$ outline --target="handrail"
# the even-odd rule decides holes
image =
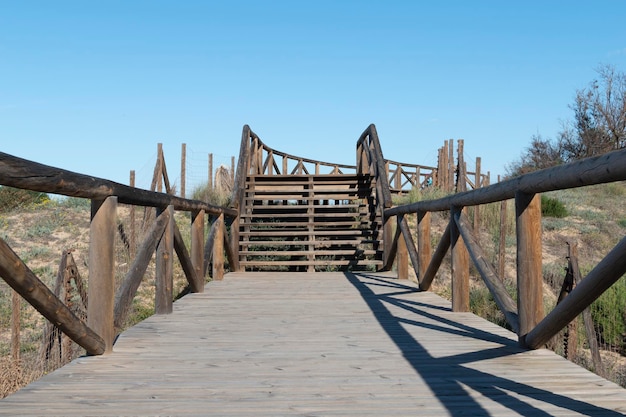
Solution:
[[[121,323],[156,248],[156,288],[155,309],[157,313],[170,313],[173,299],[171,280],[173,273],[173,252],[177,254],[192,292],[203,292],[205,247],[214,247],[213,262],[213,279],[220,279],[223,274],[224,254],[224,243],[228,243],[228,238],[224,233],[224,217],[234,219],[238,217],[238,209],[215,206],[201,201],[182,198],[167,194],[135,188],[111,181],[37,163],[0,152],[0,185],[41,192],[91,199],[91,219],[89,265],[89,290],[88,321],[86,325],[72,314],[63,304],[5,243],[0,238],[0,276],[17,292],[41,313],[90,354],[97,355],[111,351],[116,329]],[[147,236],[116,297],[113,272],[114,266],[113,244],[117,228],[116,213],[118,203],[157,208],[160,213],[151,232]],[[187,250],[174,219],[174,210],[191,212],[191,256]],[[212,227],[214,240],[204,241],[204,224],[205,212],[219,218]],[[236,260],[230,259],[232,265],[237,265]]]
[[[370,124],[361,135],[357,142],[357,173],[370,176],[375,185],[375,204],[374,211],[379,215],[382,222],[383,258],[383,270],[389,269],[394,257],[395,247],[392,243],[398,241],[392,237],[393,232],[391,222],[386,221],[384,217],[384,210],[393,204],[383,155],[376,128],[374,124]]]
[[[491,203],[514,198],[517,192],[533,194],[624,180],[626,179],[626,148],[606,154],[530,173],[485,187],[455,194],[440,199],[421,201],[415,203],[393,207],[385,211],[386,217],[423,211],[447,211],[453,206],[472,206]]]
[[[257,137],[250,129],[249,125],[244,125],[241,138],[240,149],[237,167],[231,201],[231,207],[235,209],[240,209],[243,196],[245,192],[245,184],[246,178],[249,172],[250,160],[250,147],[248,143],[250,139]]]
[[[224,214],[230,217],[234,217],[238,214],[236,210],[212,205],[198,200],[190,200],[167,194],[150,191],[128,186],[108,180],[90,176],[38,163],[0,152],[0,185],[9,186],[28,190],[96,200],[102,200],[108,197],[116,196],[119,203],[142,206],[162,208],[172,205],[176,210],[189,211],[204,210],[208,213],[217,215]]]
[[[541,258],[541,215],[539,193],[626,180],[626,149],[531,173],[492,185],[434,200],[423,201],[389,208],[384,211],[385,223],[395,216],[400,218],[408,214],[418,213],[418,253],[430,253],[430,229],[428,212],[450,211],[451,219],[434,256],[424,264],[420,258],[417,265],[413,265],[422,290],[428,289],[446,251],[451,247],[453,264],[452,273],[452,303],[454,311],[466,311],[469,307],[469,263],[462,260],[470,255],[486,285],[510,325],[518,334],[521,344],[529,348],[538,348],[543,345],[622,276],[626,273],[626,237],[622,240],[588,275],[574,291],[547,316],[543,317]],[[463,212],[463,208],[507,200],[515,197],[516,207],[518,305],[510,298],[495,271],[487,262],[468,220]],[[413,245],[412,240],[405,237],[405,244]],[[422,231],[429,236],[421,236]]]
[[[387,208],[393,206],[388,179],[385,168],[385,163],[375,124],[370,124],[361,135],[357,142],[357,161],[359,161],[357,168],[359,172],[369,174],[376,179],[376,184],[379,189],[379,193],[378,197],[382,203],[382,207]],[[367,164],[365,167],[361,162],[364,155]]]

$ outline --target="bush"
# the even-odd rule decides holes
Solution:
[[[33,191],[20,189],[4,186],[0,186],[0,212],[9,212],[18,208],[31,207],[48,202],[50,199],[48,195],[44,193]]]
[[[542,215],[545,217],[550,217],[561,218],[565,217],[569,214],[564,204],[558,199],[542,195],[541,198],[541,205]]]

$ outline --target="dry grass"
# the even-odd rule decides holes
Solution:
[[[61,257],[64,251],[71,250],[81,276],[86,282],[88,277],[88,261],[90,210],[89,201],[75,199],[53,200],[36,206],[23,206],[8,212],[0,213],[0,235],[36,275],[53,291]],[[47,321],[33,308],[21,300],[20,361],[14,361],[10,355],[11,330],[10,323],[12,290],[0,279],[0,382],[0,399],[46,373],[85,353],[83,349],[72,343],[71,358],[61,358],[59,347],[56,342],[48,354],[43,351]],[[124,328],[131,326],[154,313],[154,262],[152,262],[139,288]],[[130,266],[131,258],[121,238],[116,243],[116,269],[115,274],[117,286],[121,283]],[[187,283],[179,263],[174,261],[174,295],[180,293]],[[118,221],[129,236],[131,228],[129,207],[119,206],[118,211]],[[176,213],[176,219],[184,239],[189,246],[189,216],[184,213]],[[144,210],[138,209],[136,213],[137,246],[141,243],[141,234]],[[85,315],[85,308],[81,304],[76,292],[72,297],[72,308],[79,317]]]

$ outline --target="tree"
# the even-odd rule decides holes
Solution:
[[[598,78],[592,81],[588,87],[576,91],[574,103],[570,107],[574,114],[573,120],[565,122],[555,142],[549,139],[543,139],[539,134],[532,137],[531,144],[524,152],[518,161],[514,162],[507,167],[508,176],[513,176],[588,157],[595,156],[626,147],[626,73],[618,72],[613,66],[603,65],[597,69]]]
[[[524,152],[519,160],[509,165],[507,169],[509,176],[516,176],[521,175],[541,169],[547,168],[561,164],[563,162],[561,156],[561,149],[549,139],[543,139],[541,135],[537,134],[532,137],[531,144]]]
[[[614,150],[620,149],[626,146],[626,75],[616,71],[614,67],[606,65],[598,69],[599,78],[591,82],[588,88],[576,91],[575,103],[569,107],[574,111],[574,120],[565,126],[563,131],[559,133],[559,140],[563,158],[565,162],[602,154]]]

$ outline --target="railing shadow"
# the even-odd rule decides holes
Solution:
[[[619,412],[553,393],[543,389],[471,368],[467,365],[473,362],[514,355],[525,352],[515,340],[446,319],[426,310],[441,310],[440,306],[428,305],[421,302],[403,300],[398,296],[419,290],[393,278],[384,278],[375,274],[345,272],[346,278],[359,292],[381,326],[402,353],[405,359],[425,382],[436,398],[447,410],[450,416],[491,416],[490,411],[486,409],[466,390],[468,388],[497,403],[523,416],[550,416],[551,414],[532,405],[515,395],[527,397],[535,401],[544,402],[574,413],[597,416],[623,416]],[[501,345],[496,347],[470,353],[448,356],[435,357],[403,326],[412,326],[486,341]],[[397,307],[415,315],[415,320],[395,316],[386,305]],[[376,292],[376,288],[383,288],[383,292]],[[428,319],[423,323],[419,318]]]

